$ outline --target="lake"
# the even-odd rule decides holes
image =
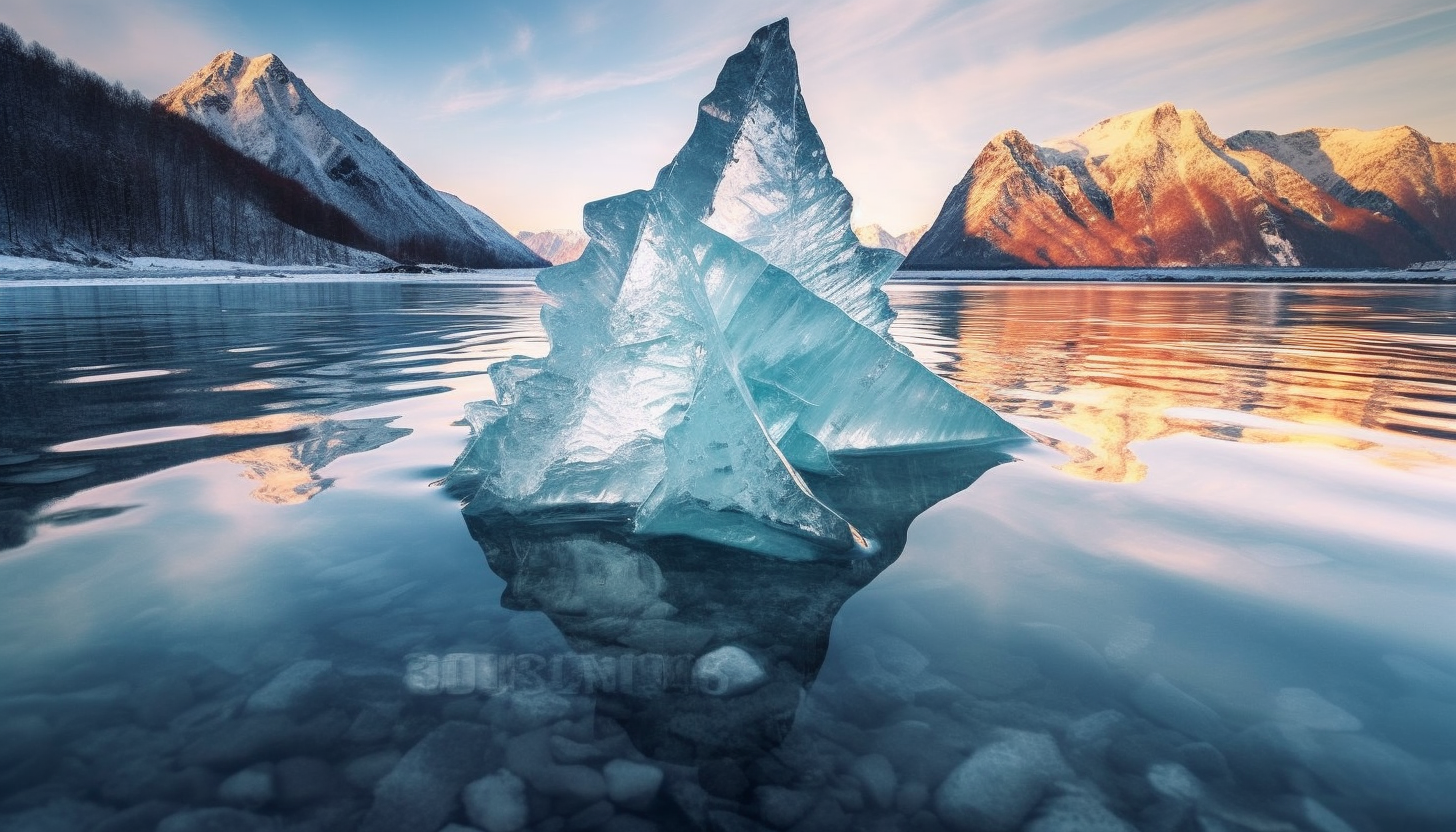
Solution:
[[[1456,286],[906,283],[891,286],[897,337],[940,376],[1003,413],[1036,441],[979,457],[928,456],[857,481],[862,501],[882,508],[894,551],[876,562],[795,564],[681,542],[647,546],[594,529],[486,527],[466,520],[440,483],[466,442],[465,405],[491,394],[485,368],[512,355],[546,353],[534,285],[464,276],[445,279],[289,279],[0,284],[0,830],[298,829],[671,830],[1430,830],[1456,829]],[[759,678],[702,675],[700,658],[728,644],[752,656]]]

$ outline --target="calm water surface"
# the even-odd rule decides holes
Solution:
[[[1038,440],[1003,457],[918,464],[879,481],[869,498],[918,515],[898,560],[873,566],[796,565],[685,546],[643,550],[579,530],[471,529],[437,483],[465,443],[464,405],[490,394],[484,368],[510,355],[546,352],[531,285],[296,281],[155,286],[0,286],[0,829],[365,829],[434,832],[452,823],[483,829],[1314,830],[1456,829],[1456,288],[1427,286],[897,285],[897,337],[938,374],[1001,411]],[[766,672],[729,696],[690,674],[695,659],[726,644],[744,648]]]

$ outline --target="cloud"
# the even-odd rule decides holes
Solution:
[[[720,43],[710,47],[686,50],[655,61],[646,62],[621,70],[603,70],[571,74],[553,73],[538,73],[522,83],[477,85],[473,77],[485,66],[478,62],[450,67],[444,74],[444,93],[440,106],[442,113],[455,114],[496,107],[505,104],[550,104],[673,80],[697,69],[716,64],[742,46],[735,41]]]

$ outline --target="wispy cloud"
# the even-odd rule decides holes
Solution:
[[[509,104],[550,104],[673,80],[687,73],[719,62],[735,48],[724,42],[711,47],[683,51],[659,60],[646,62],[624,69],[565,74],[548,72],[538,73],[520,84],[480,84],[475,78],[482,67],[478,64],[452,67],[445,72],[440,110],[448,114],[457,114]]]

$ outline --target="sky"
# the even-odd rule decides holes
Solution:
[[[756,28],[787,15],[800,65],[802,90],[836,172],[855,196],[855,223],[878,223],[895,233],[929,222],[987,141],[1004,130],[1019,129],[1035,143],[1074,134],[1107,117],[1168,102],[1201,112],[1220,136],[1254,128],[1285,132],[1316,126],[1372,129],[1406,123],[1439,141],[1456,141],[1456,3],[1421,0],[979,0],[528,0],[34,0],[0,0],[0,20],[79,64],[153,97],[176,85],[222,51],[277,55],[327,103],[360,122],[430,183],[480,207],[512,231],[578,227],[583,203],[649,185],[691,132],[698,102],[710,89],[725,58],[742,48]]]

